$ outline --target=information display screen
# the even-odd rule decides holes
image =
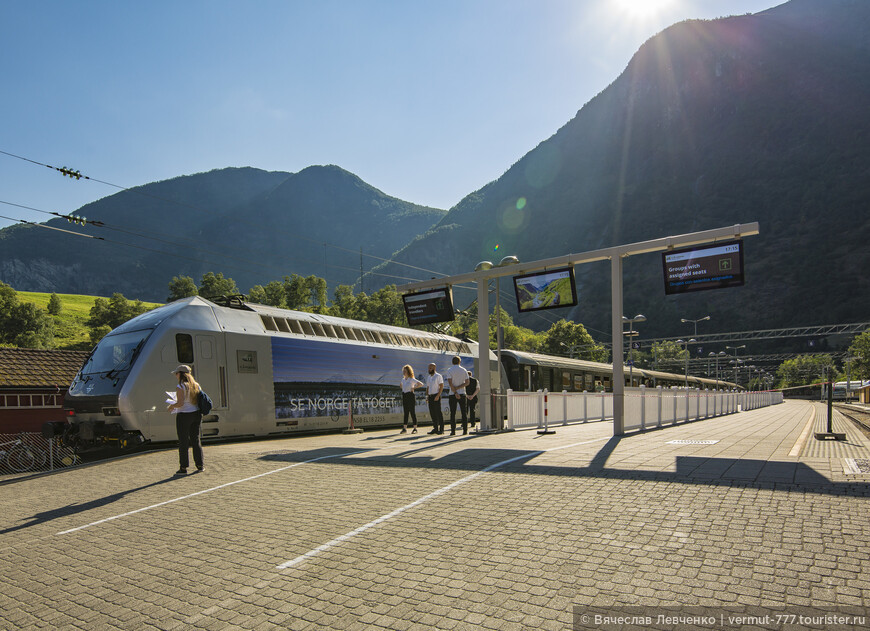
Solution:
[[[558,269],[521,275],[514,277],[514,283],[517,305],[520,312],[525,312],[572,306],[578,303],[574,276],[572,267]]]
[[[667,295],[744,285],[744,276],[742,240],[732,241],[670,251],[662,253],[665,289]]]
[[[451,289],[447,287],[403,295],[404,308],[409,325],[413,326],[454,320]]]

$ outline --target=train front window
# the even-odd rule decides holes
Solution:
[[[132,366],[151,331],[146,330],[107,336],[98,344],[93,353],[81,370],[82,375],[119,373],[127,370]]]

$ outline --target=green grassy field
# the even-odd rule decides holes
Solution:
[[[54,348],[68,350],[89,350],[92,346],[89,335],[89,330],[85,323],[89,317],[91,308],[94,304],[96,296],[61,294],[57,294],[61,301],[61,313],[57,316],[52,316],[55,323],[55,335]],[[51,294],[47,293],[17,291],[19,301],[23,303],[31,303],[46,311]],[[145,303],[149,308],[159,306],[159,303]]]

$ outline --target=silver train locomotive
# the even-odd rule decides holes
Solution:
[[[127,447],[148,442],[166,442],[176,440],[175,418],[166,411],[167,392],[173,392],[176,384],[172,371],[179,364],[191,364],[195,377],[214,402],[214,408],[202,421],[203,438],[257,437],[346,428],[352,413],[354,426],[365,427],[397,425],[402,423],[401,367],[408,363],[420,377],[432,361],[442,373],[458,355],[464,368],[477,372],[477,345],[445,335],[239,302],[222,306],[196,296],[169,303],[126,322],[102,339],[79,370],[64,399],[65,421],[46,428],[46,433],[62,435],[65,443],[83,449],[108,445]],[[416,412],[420,423],[430,422],[424,389],[418,387]],[[491,353],[492,382],[498,383],[499,371],[495,356]]]

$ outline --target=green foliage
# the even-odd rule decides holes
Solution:
[[[96,298],[90,312],[90,317],[86,323],[91,329],[97,329],[102,326],[108,326],[110,330],[115,328],[127,321],[149,310],[149,307],[139,300],[133,302],[129,301],[120,293],[115,293],[110,299]]]
[[[258,304],[266,304],[266,295],[264,289],[261,285],[255,285],[250,288],[247,295],[250,302]]]
[[[851,363],[851,378],[865,380],[870,378],[870,331],[866,331],[854,338],[847,352],[855,358]]]
[[[665,341],[652,344],[653,364],[653,369],[676,372],[681,372],[689,355],[689,351],[682,345],[674,341]]]
[[[831,356],[826,354],[818,355],[804,355],[785,361],[778,367],[776,374],[779,380],[778,387],[783,388],[811,384],[822,380],[825,370],[834,365]]]
[[[112,327],[105,325],[101,325],[90,329],[89,336],[90,342],[93,347],[104,337],[112,331]]]
[[[199,295],[207,299],[213,300],[222,296],[237,295],[239,291],[233,278],[225,278],[222,273],[207,272],[202,278],[199,290]]]
[[[540,348],[542,353],[554,355],[565,355],[569,354],[575,358],[593,361],[606,362],[608,357],[608,350],[602,345],[596,343],[582,324],[562,319],[554,323],[551,327],[543,336],[543,341]]]
[[[187,297],[198,295],[198,290],[193,278],[186,276],[176,276],[169,282],[169,295],[166,302],[170,302]]]
[[[52,293],[47,306],[47,312],[51,315],[56,316],[60,315],[62,308],[62,303],[60,298],[56,293]]]
[[[54,323],[52,318],[42,309],[29,302],[21,303],[14,289],[4,283],[0,282],[0,343],[29,348],[51,348],[53,344],[54,332]]]

